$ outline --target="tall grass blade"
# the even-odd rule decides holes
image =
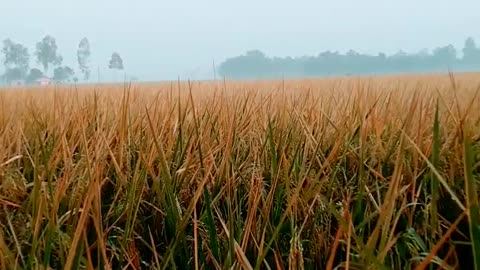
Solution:
[[[469,225],[470,231],[470,238],[472,242],[472,247],[475,270],[480,270],[480,209],[478,199],[479,195],[477,191],[477,181],[474,177],[473,172],[473,152],[470,139],[464,133],[463,147],[464,145],[464,161],[465,179],[465,183],[467,199],[467,204]]]
[[[430,214],[431,222],[430,229],[434,232],[436,232],[438,227],[438,203],[440,195],[439,184],[438,180],[435,174],[432,171],[430,182],[431,209]],[[436,106],[433,127],[433,137],[432,156],[431,161],[432,165],[435,169],[439,170],[439,163],[440,147],[441,149],[440,142],[440,134],[439,113],[438,100]]]

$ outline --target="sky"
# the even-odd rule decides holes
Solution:
[[[351,49],[361,52],[376,54],[381,51],[391,55],[401,49],[407,52],[416,52],[426,48],[430,49],[452,43],[460,51],[466,38],[472,35],[480,44],[480,0],[404,0],[400,1],[386,0],[366,0],[312,1],[254,0],[230,1],[210,0],[196,1],[130,0],[0,0],[0,41],[8,38],[25,45],[33,52],[36,44],[46,34],[54,36],[66,64],[76,68],[76,51],[81,38],[86,37],[90,40],[92,53],[91,64],[93,71],[92,80],[107,80],[113,76],[107,67],[112,52],[117,52],[123,57],[126,73],[143,80],[200,79],[213,79],[213,62],[218,65],[227,58],[243,54],[249,50],[258,49],[270,56],[294,56],[315,55],[326,50],[345,52]]]

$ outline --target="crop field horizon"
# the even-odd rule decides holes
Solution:
[[[0,89],[0,269],[428,269],[480,269],[480,215],[478,186],[480,173],[480,75],[476,73],[289,80],[180,82],[90,85]]]

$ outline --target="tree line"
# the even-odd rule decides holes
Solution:
[[[219,75],[235,79],[293,77],[326,76],[351,75],[369,75],[395,73],[441,72],[450,70],[461,71],[471,71],[480,69],[480,51],[473,38],[469,37],[465,41],[462,58],[460,57],[455,47],[451,45],[436,48],[432,51],[424,50],[417,53],[408,53],[401,51],[388,56],[384,53],[373,55],[364,54],[351,50],[343,54],[338,52],[326,51],[314,56],[296,57],[268,57],[262,52],[258,50],[249,51],[242,55],[227,59],[219,67]]]
[[[62,65],[63,61],[63,57],[59,54],[56,39],[49,34],[36,44],[33,56],[41,68],[30,68],[31,62],[31,56],[27,47],[10,39],[5,39],[2,45],[1,54],[3,57],[3,64],[5,68],[4,74],[0,75],[0,79],[9,84],[15,81],[23,81],[27,84],[33,84],[42,78],[47,78],[60,83],[66,82],[79,81],[79,77],[76,73],[74,69],[66,65]],[[76,54],[79,74],[84,81],[89,81],[91,73],[90,62],[91,53],[90,42],[86,37],[80,40]],[[120,55],[116,51],[112,55],[108,64],[109,69],[118,70],[124,70],[123,61]],[[54,68],[52,73],[51,71],[52,66]]]

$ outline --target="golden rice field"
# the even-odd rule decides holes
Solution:
[[[457,74],[364,78],[334,78],[321,80],[181,82],[151,84],[70,86],[0,90],[0,267],[7,269],[480,269],[480,219],[478,186],[480,179],[480,74]]]

